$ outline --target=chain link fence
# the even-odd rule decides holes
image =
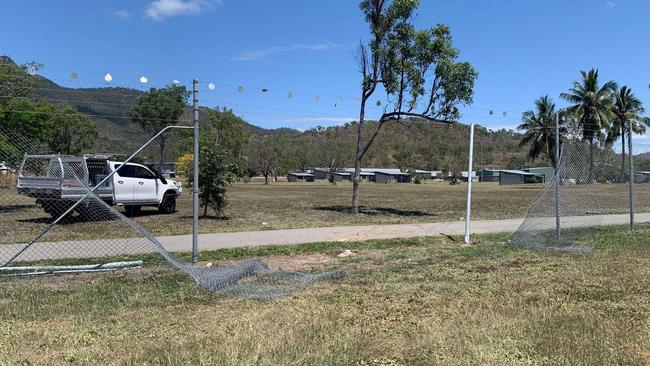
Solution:
[[[292,271],[272,270],[259,260],[224,266],[198,267],[182,261],[172,254],[147,230],[114,207],[115,202],[125,201],[126,213],[132,213],[149,202],[135,196],[153,194],[161,214],[170,214],[175,206],[176,195],[183,194],[180,186],[159,176],[141,164],[115,161],[109,156],[97,155],[80,157],[55,154],[45,145],[33,143],[15,131],[0,127],[0,161],[4,162],[0,192],[1,225],[5,232],[0,243],[0,272],[14,276],[54,273],[94,272],[142,266],[143,260],[131,260],[139,256],[152,259],[152,253],[163,258],[171,266],[191,276],[200,288],[236,297],[272,300],[290,295],[313,281],[343,276],[341,271],[308,274]],[[134,195],[130,200],[119,195]],[[168,190],[160,198],[161,188]],[[192,247],[188,239],[187,248]],[[84,263],[80,266],[70,265]]]
[[[643,174],[638,173],[630,176],[629,157],[616,153],[612,148],[602,148],[584,141],[571,141],[563,145],[558,170],[553,178],[531,206],[522,224],[511,237],[510,242],[527,248],[564,250],[585,252],[590,250],[590,236],[601,230],[630,225],[631,219],[631,212],[635,214],[635,223],[645,223],[650,221],[648,214],[648,196],[650,185],[643,181]],[[633,201],[629,198],[633,191]]]

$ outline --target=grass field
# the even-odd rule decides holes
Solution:
[[[335,186],[324,182],[312,183],[290,183],[282,182],[266,185],[256,182],[247,184],[239,183],[230,187],[225,219],[210,218],[201,220],[201,231],[205,233],[213,232],[240,231],[351,225],[412,223],[456,221],[464,218],[465,208],[466,185],[453,186],[443,183],[421,184],[364,184],[361,190],[362,215],[350,214],[351,192],[351,183],[340,183]],[[496,183],[475,184],[474,192],[473,217],[477,219],[494,219],[523,217],[528,207],[540,192],[541,185],[513,186],[500,187]],[[12,227],[14,236],[1,239],[5,243],[13,243],[31,239],[43,226],[48,217],[31,199],[15,195],[12,190],[1,190],[0,199],[5,206],[0,222],[3,227]],[[177,203],[178,212],[171,215],[159,215],[155,208],[145,208],[134,220],[156,235],[169,235],[191,233],[191,192],[187,188]],[[113,237],[121,232],[120,225],[107,222],[99,225],[95,222],[71,222],[62,227],[57,227],[43,239],[47,241],[74,239]]]
[[[200,228],[202,233],[263,230],[331,226],[441,222],[464,220],[465,211],[466,184],[453,186],[445,183],[411,184],[364,184],[361,190],[362,213],[356,216],[350,213],[351,183],[340,183],[335,186],[323,182],[311,183],[289,183],[283,182],[267,185],[255,182],[247,184],[236,184],[229,188],[229,204],[225,211],[226,219],[209,218],[200,220]],[[494,183],[474,184],[473,193],[472,217],[476,220],[486,220],[524,217],[529,206],[539,196],[542,185],[500,186]],[[12,189],[0,190],[0,227],[11,228],[11,235],[0,236],[0,243],[14,243],[31,239],[46,226],[49,216],[29,198],[16,195]],[[582,215],[594,213],[627,213],[627,187],[623,185],[596,185],[590,186],[562,186],[568,191],[564,195],[570,204],[563,213],[573,215]],[[191,193],[187,187],[177,204],[178,211],[170,215],[160,215],[155,208],[146,208],[133,219],[155,235],[187,234],[191,232]],[[91,238],[112,238],[124,235],[133,235],[131,230],[124,230],[124,224],[116,222],[86,222],[74,220],[54,228],[42,241],[77,240]],[[637,189],[637,212],[650,212],[650,184],[638,184]],[[553,205],[551,197],[546,204]]]
[[[114,365],[417,365],[448,364],[527,365],[607,365],[618,364],[639,365],[650,364],[650,227],[642,226],[635,237],[619,229],[599,230],[586,240],[596,245],[592,254],[543,253],[518,249],[504,244],[501,236],[482,236],[478,245],[466,246],[445,238],[314,244],[301,246],[227,250],[202,254],[204,258],[219,262],[258,256],[272,266],[283,265],[302,270],[345,269],[348,275],[344,279],[317,283],[293,297],[272,303],[233,299],[203,293],[184,275],[157,266],[111,274],[3,280],[0,292],[0,365],[32,364],[45,365],[109,364]],[[345,248],[353,249],[357,255],[341,259],[335,255]]]

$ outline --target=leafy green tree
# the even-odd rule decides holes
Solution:
[[[535,101],[536,111],[531,110],[524,112],[522,116],[522,124],[517,127],[518,130],[525,131],[520,142],[519,146],[530,145],[527,157],[533,161],[543,154],[552,161],[553,165],[556,166],[555,151],[556,138],[555,134],[556,124],[556,118],[559,118],[552,100],[547,96],[542,97]],[[563,126],[560,126],[560,142],[562,138]]]
[[[635,134],[645,134],[647,127],[650,126],[650,118],[643,116],[645,109],[641,100],[637,98],[629,87],[625,86],[616,91],[612,111],[613,116],[611,125],[607,134],[606,144],[610,146],[616,142],[620,137],[621,141],[621,163],[620,177],[621,181],[625,175],[626,147],[626,137],[630,127]]]
[[[355,171],[353,181],[352,209],[355,214],[359,212],[359,195],[361,164],[364,157],[384,124],[390,121],[409,122],[411,117],[422,118],[431,121],[441,120],[452,121],[459,117],[458,104],[471,104],[474,84],[477,74],[468,62],[457,62],[459,51],[452,46],[451,33],[446,25],[438,25],[429,29],[417,30],[413,25],[413,15],[419,4],[419,0],[363,0],[359,5],[370,28],[371,38],[367,44],[360,43],[357,59],[362,77],[359,121],[357,127],[357,146],[355,156]],[[367,103],[381,88],[387,97],[387,102],[374,130],[368,136],[364,133],[366,108]]]
[[[171,85],[165,88],[152,88],[138,98],[134,106],[131,107],[128,114],[132,121],[137,123],[147,132],[153,135],[157,133],[164,128],[171,125],[177,124],[180,118],[185,112],[188,106],[187,102],[190,94],[184,86]],[[157,140],[159,147],[160,167],[164,162],[164,153],[168,137],[163,133]]]
[[[52,117],[52,131],[49,140],[50,147],[54,150],[62,154],[73,155],[77,155],[94,147],[97,134],[96,124],[87,117],[79,113],[72,108],[68,106],[57,111]]]
[[[222,217],[224,210],[227,205],[227,187],[238,180],[244,174],[243,161],[238,159],[233,159],[223,150],[203,139],[200,144],[199,157],[199,173],[200,203],[204,210],[203,214],[203,218],[208,218],[208,208],[212,208],[217,217]],[[193,165],[190,166],[189,179],[190,185],[194,185],[193,174]]]
[[[599,79],[599,73],[597,69],[592,69],[589,71],[580,71],[582,80],[573,82],[572,88],[567,92],[561,94],[561,97],[573,105],[567,108],[568,112],[574,114],[581,128],[583,140],[588,141],[590,146],[589,153],[589,182],[593,182],[594,178],[594,152],[596,141],[604,141],[604,130],[609,128],[609,122],[612,116],[612,94],[616,88],[616,83],[610,80],[600,87]]]
[[[51,104],[40,101],[33,101],[27,97],[38,85],[38,79],[29,74],[29,70],[36,71],[43,66],[34,62],[17,66],[8,56],[0,56],[0,126],[9,129],[26,137],[31,140],[42,142],[48,140],[52,127],[51,116],[55,109]],[[16,146],[17,151],[21,150]]]
[[[24,97],[34,92],[34,88],[38,86],[38,79],[30,75],[29,72],[34,72],[42,68],[41,64],[34,62],[18,65],[7,56],[0,56],[0,96],[0,106],[3,102],[17,98]]]
[[[201,125],[201,134],[204,135],[209,142],[215,145],[234,158],[239,158],[245,156],[245,149],[251,137],[246,127],[244,120],[234,114],[232,110],[224,108],[222,109],[210,109],[208,112],[208,121],[204,121]]]

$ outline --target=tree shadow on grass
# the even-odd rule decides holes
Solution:
[[[119,218],[116,216],[100,217],[84,217],[74,214],[70,214],[57,223],[57,225],[68,225],[80,223],[100,222],[113,221],[117,220]],[[18,222],[24,223],[45,224],[49,225],[55,222],[55,219],[50,216],[43,216],[43,217],[15,220]]]
[[[17,204],[15,205],[0,205],[0,213],[10,213],[15,211],[19,211],[23,210],[38,207],[34,205],[25,205]]]
[[[366,215],[376,216],[383,215],[391,215],[407,217],[415,217],[436,216],[436,214],[418,210],[403,210],[392,208],[359,206],[359,213]],[[312,209],[319,211],[326,211],[344,213],[352,214],[352,210],[350,206],[336,205],[330,206],[317,206]]]

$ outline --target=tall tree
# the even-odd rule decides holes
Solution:
[[[517,127],[518,130],[525,131],[519,145],[520,146],[530,145],[527,157],[533,161],[543,154],[552,161],[553,166],[557,166],[557,162],[555,158],[555,145],[557,140],[555,131],[557,114],[554,102],[546,95],[535,101],[536,111],[531,110],[527,111],[522,114],[522,124]],[[561,140],[564,127],[560,125],[560,142]]]
[[[201,132],[206,138],[208,142],[216,145],[230,155],[237,158],[242,158],[245,154],[245,148],[251,137],[246,127],[244,120],[236,115],[229,109],[224,108],[222,109],[210,109],[208,112],[208,120],[202,124]]]
[[[432,121],[453,121],[459,117],[458,104],[471,104],[474,84],[477,74],[469,63],[456,61],[459,51],[452,47],[451,33],[446,25],[438,25],[429,29],[416,30],[413,25],[413,14],[419,4],[419,0],[362,0],[360,7],[370,28],[371,38],[368,44],[361,43],[358,49],[357,59],[362,77],[359,119],[357,130],[355,161],[355,170],[353,181],[352,209],[354,213],[359,213],[359,194],[361,165],[364,157],[384,124],[390,121],[408,123],[410,118],[416,117]],[[366,122],[366,104],[381,88],[385,95],[387,102],[375,128],[369,135],[365,134],[364,129]],[[378,107],[382,103],[377,101]]]
[[[52,133],[49,142],[52,149],[62,154],[73,155],[77,155],[94,147],[97,135],[96,124],[87,117],[77,112],[71,107],[67,106],[57,111],[52,118]]]
[[[582,139],[590,143],[589,156],[589,182],[593,182],[594,176],[594,156],[595,142],[604,140],[604,130],[609,128],[609,122],[612,115],[611,111],[612,103],[612,94],[616,88],[616,83],[613,81],[608,81],[600,87],[599,80],[599,73],[597,69],[592,69],[589,71],[580,71],[582,80],[573,82],[572,88],[567,92],[561,94],[561,97],[572,104],[566,111],[574,114],[582,130]]]
[[[647,126],[650,126],[650,118],[643,116],[645,110],[642,102],[637,98],[629,87],[625,86],[616,91],[612,108],[613,119],[607,134],[606,144],[612,146],[620,137],[621,141],[621,161],[620,180],[623,181],[625,176],[626,141],[628,130],[631,127],[633,133],[640,134],[645,134]]]
[[[176,124],[189,106],[187,102],[190,94],[184,86],[171,85],[165,88],[152,88],[146,93],[140,96],[128,112],[128,116],[135,122],[139,124],[145,131],[151,134],[157,133],[165,127]],[[167,141],[167,137],[163,133],[157,140],[159,146],[160,162],[160,167],[162,167],[164,160],[164,153]]]
[[[250,142],[249,148],[250,150],[248,158],[252,160],[252,164],[260,174],[262,174],[265,180],[265,184],[269,184],[270,179],[275,177],[276,172],[279,161],[277,152],[273,145],[272,137],[269,136],[265,137],[259,137]]]

